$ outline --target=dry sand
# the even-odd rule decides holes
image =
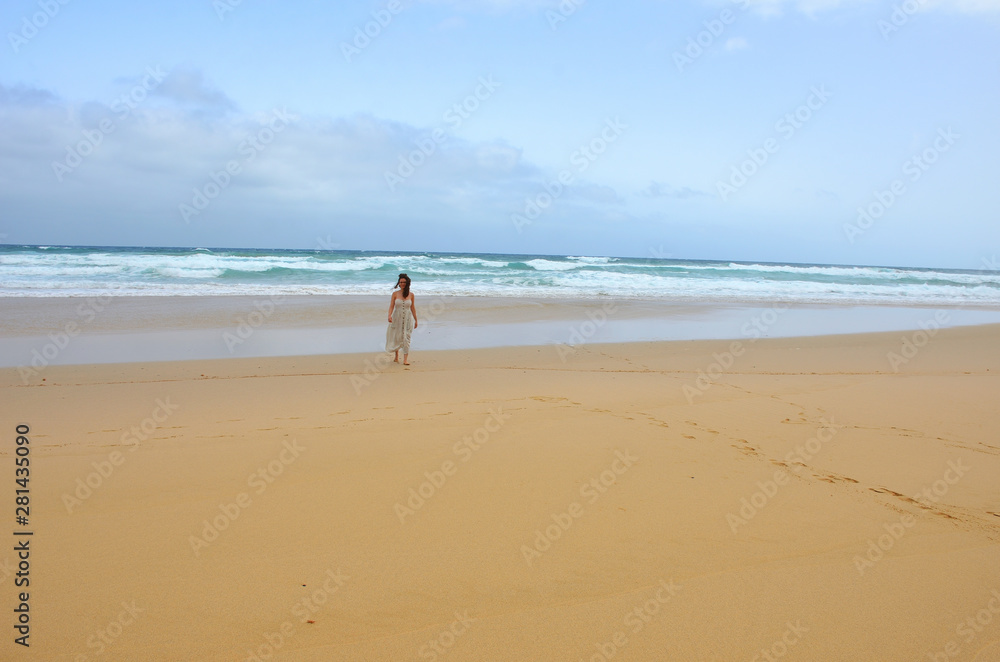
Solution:
[[[578,345],[571,353],[551,346],[413,353],[411,367],[377,365],[373,354],[46,368],[43,381],[25,386],[14,368],[0,371],[3,400],[3,503],[12,532],[15,424],[31,426],[31,648],[14,645],[13,536],[4,547],[2,659],[19,660],[459,660],[999,660],[1000,654],[1000,444],[996,404],[1000,398],[1000,325],[945,329],[930,339],[899,333],[744,341],[733,356],[730,341]],[[905,356],[902,337],[922,345]]]

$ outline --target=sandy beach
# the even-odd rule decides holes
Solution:
[[[0,71],[0,513],[0,662],[1000,662],[1000,205],[991,181],[1000,180],[1000,0],[699,0],[616,3],[579,0],[382,0],[375,2],[157,2],[24,0],[2,4],[8,53]]]
[[[15,425],[27,425],[31,451],[31,649],[3,641],[4,659],[75,660],[766,660],[1000,660],[1000,448],[995,407],[1000,392],[999,325],[938,330],[793,338],[514,347],[417,353],[410,368],[381,361],[377,353],[50,367],[30,385],[11,367],[1,371],[8,480],[13,479]],[[18,558],[9,544],[1,559],[9,583]],[[4,611],[13,622],[17,595],[4,591]]]

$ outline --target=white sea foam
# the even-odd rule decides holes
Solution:
[[[629,258],[446,254],[397,254],[390,252],[257,251],[69,248],[47,250],[0,246],[0,296],[22,297],[120,295],[186,296],[190,295],[385,294],[398,272],[410,272],[417,293],[436,296],[465,296],[589,298],[607,297],[687,302],[719,302],[752,303],[770,301],[854,305],[860,304],[972,306],[1000,307],[1000,271],[986,271],[850,266],[704,262]]]

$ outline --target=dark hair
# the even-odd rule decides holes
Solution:
[[[394,285],[394,289],[399,286],[399,282],[400,280],[408,277],[406,273],[400,273],[397,278],[397,280],[395,284]]]
[[[408,298],[411,281],[410,277],[405,274],[401,274],[401,278],[405,280],[405,284],[402,290],[403,299]]]

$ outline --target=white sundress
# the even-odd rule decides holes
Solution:
[[[392,321],[388,326],[386,334],[386,352],[393,352],[402,348],[403,354],[409,354],[410,344],[414,323],[411,307],[412,299],[405,300],[397,299],[394,305],[392,315]]]

